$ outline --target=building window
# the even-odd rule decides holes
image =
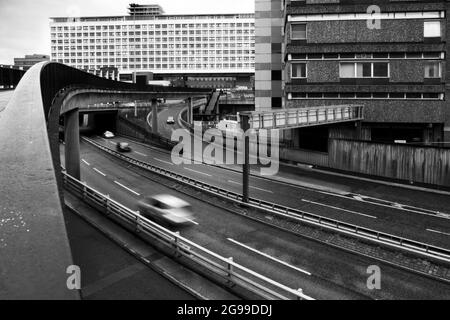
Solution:
[[[434,38],[441,37],[441,22],[439,21],[425,21],[424,24],[424,37],[427,38]]]
[[[354,78],[355,76],[355,63],[341,63],[340,66],[340,78]]]
[[[441,76],[440,67],[440,63],[438,62],[429,62],[425,63],[425,78],[440,78]]]
[[[376,62],[372,64],[372,69],[373,73],[372,77],[377,78],[385,78],[389,77],[389,65],[388,63],[380,62]]]
[[[340,78],[389,78],[389,63],[385,62],[360,62],[356,63],[340,63]]]
[[[291,78],[294,79],[303,79],[307,77],[307,68],[306,63],[293,63],[291,66]]]
[[[307,33],[306,24],[292,24],[291,27],[291,39],[294,40],[306,40],[307,38]]]

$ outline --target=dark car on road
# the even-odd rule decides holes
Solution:
[[[116,145],[116,150],[120,152],[131,152],[131,148],[128,143],[122,142],[118,142]]]

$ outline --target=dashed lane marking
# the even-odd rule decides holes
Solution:
[[[377,217],[375,216],[369,215],[354,211],[341,208],[316,202],[303,199],[302,200],[302,201],[308,203],[316,205],[334,209],[346,212],[363,216],[368,217],[373,219],[377,219]]]
[[[275,258],[265,253],[255,249],[242,243],[241,243],[230,238],[228,238],[229,241],[234,243],[251,251],[267,258],[283,265],[300,272],[305,274],[311,277],[311,273],[305,270],[299,268],[277,258]]]
[[[115,181],[113,182],[115,183],[128,191],[138,196],[139,196],[141,195],[137,192],[127,187],[119,182]]]

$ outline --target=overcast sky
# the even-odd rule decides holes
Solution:
[[[40,54],[50,54],[50,46],[49,17],[56,16],[75,16],[126,15],[128,3],[151,4],[160,4],[167,14],[225,13],[254,13],[254,0],[127,0],[0,0],[0,64],[13,64],[13,58],[35,53]]]

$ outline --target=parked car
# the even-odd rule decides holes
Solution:
[[[102,138],[111,139],[115,137],[115,136],[112,132],[108,131],[105,131],[102,136],[104,137]]]
[[[191,205],[187,202],[172,195],[162,194],[164,195],[157,195],[146,198],[138,203],[140,214],[147,218],[172,225],[182,225],[191,224],[194,220],[192,209]]]
[[[175,122],[174,117],[173,116],[169,116],[167,119],[167,124],[174,124]]]
[[[131,148],[128,143],[122,142],[118,142],[116,145],[116,147],[117,151],[122,152],[130,152],[131,150]]]

